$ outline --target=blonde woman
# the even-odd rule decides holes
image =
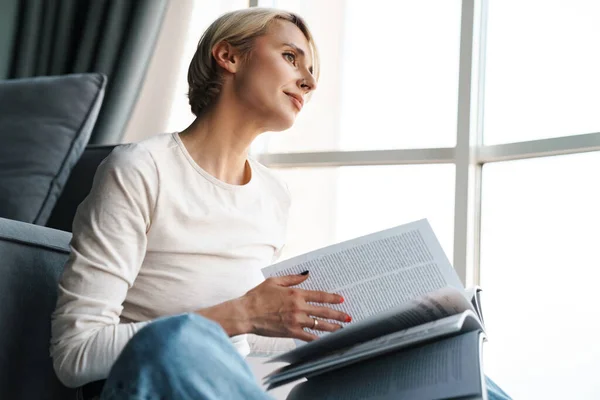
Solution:
[[[237,390],[254,380],[243,359],[251,350],[268,351],[292,349],[293,340],[263,340],[246,334],[312,340],[316,337],[303,328],[334,331],[342,325],[319,320],[318,327],[315,317],[347,322],[351,316],[326,306],[343,301],[337,294],[301,290],[291,287],[309,278],[309,274],[264,280],[260,269],[272,263],[283,247],[290,197],[286,186],[270,171],[247,155],[254,138],[266,131],[283,131],[291,126],[311,92],[317,88],[318,64],[314,42],[304,20],[293,14],[275,10],[254,8],[230,13],[218,18],[203,35],[189,68],[189,101],[196,120],[182,132],[155,136],[142,142],[118,147],[98,169],[91,192],[79,208],[73,224],[72,252],[59,285],[59,295],[52,321],[51,353],[58,378],[68,387],[77,387],[109,378],[107,398],[123,398],[135,392],[142,396],[160,394],[175,398],[230,398],[251,398]],[[209,363],[211,374],[180,364],[188,354],[195,364]],[[195,387],[179,386],[177,374],[204,379]],[[120,354],[125,359],[127,379],[116,362]],[[208,396],[205,385],[214,385],[214,397]],[[131,362],[140,370],[134,379],[131,374]],[[139,347],[150,351],[141,359]]]
[[[79,207],[73,226],[72,252],[59,285],[59,295],[52,322],[51,352],[57,376],[68,387],[82,387],[79,398],[92,398],[101,392],[101,399],[268,399],[243,359],[251,350],[280,351],[293,348],[293,340],[268,338],[295,338],[307,341],[317,338],[304,328],[334,332],[352,317],[329,306],[344,301],[338,294],[302,290],[292,287],[310,278],[310,272],[263,281],[260,269],[272,263],[283,247],[290,197],[286,187],[274,174],[247,155],[254,138],[266,131],[281,131],[290,127],[317,85],[319,66],[315,44],[303,19],[289,12],[255,8],[229,13],[216,20],[203,35],[189,67],[189,103],[197,119],[182,132],[155,136],[139,143],[117,147],[97,171],[91,193]]]

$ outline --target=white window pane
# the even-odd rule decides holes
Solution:
[[[502,0],[489,2],[486,73],[484,139],[486,144],[495,144],[596,132],[600,131],[600,73],[600,52],[598,46],[600,39],[600,2],[596,0]]]
[[[598,283],[600,279],[600,257],[598,253],[598,241],[600,237],[600,187],[596,184],[600,161],[599,152],[573,155],[498,163],[486,165],[483,172],[481,244],[481,285],[484,291],[484,312],[490,340],[485,345],[485,371],[515,398],[532,399],[600,399],[600,382],[597,378],[600,370],[600,320],[598,316]]]
[[[375,1],[353,0],[347,4],[342,75],[342,104],[340,146],[344,150],[399,148],[453,147],[456,142],[456,130],[461,2],[457,0],[431,0]]]
[[[288,241],[281,259],[284,259],[335,243],[424,218],[428,219],[450,260],[453,256],[454,172],[454,165],[416,165],[414,166],[377,166],[359,167],[283,169],[278,171],[287,183],[292,194],[292,206],[288,231]]]
[[[293,152],[327,150],[361,150],[399,148],[451,147],[455,145],[456,127],[461,2],[457,0],[398,1],[320,0],[277,0],[272,2],[274,6],[297,12],[306,19],[315,36],[321,57],[322,71],[318,89],[299,117],[294,127],[287,132],[266,134],[261,150],[271,152]]]

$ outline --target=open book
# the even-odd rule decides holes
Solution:
[[[485,386],[480,367],[475,371],[462,371],[472,367],[474,358],[479,360],[479,343],[484,334],[479,288],[465,289],[444,253],[427,220],[422,220],[361,237],[317,250],[262,269],[265,277],[289,275],[309,270],[311,276],[297,287],[336,293],[344,297],[345,303],[329,306],[352,315],[353,321],[334,333],[314,332],[320,338],[309,343],[298,341],[296,349],[270,359],[269,362],[282,361],[290,364],[264,377],[270,389],[303,378],[310,378],[304,385],[317,386],[321,379],[347,374],[363,365],[380,362],[381,356],[397,363],[393,370],[406,369],[415,351],[430,354],[429,364],[422,362],[403,378],[428,383],[417,390],[425,397],[412,393],[409,398],[431,398],[430,393],[447,393],[448,397],[485,398]],[[447,381],[431,379],[432,374],[442,374],[440,364],[452,359],[448,370],[455,388],[478,388],[467,393],[449,391]],[[454,345],[462,340],[467,345]]]

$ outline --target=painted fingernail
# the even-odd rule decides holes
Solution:
[[[345,301],[344,298],[340,296],[340,300],[339,303],[343,303]]]
[[[309,272],[310,271],[306,270],[301,273],[300,274],[300,275],[304,275],[304,276],[309,274]]]
[[[346,316],[346,318],[344,322],[347,322],[348,323],[352,321],[352,318],[350,316]]]

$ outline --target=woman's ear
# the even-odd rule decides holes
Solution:
[[[213,47],[212,54],[218,65],[228,72],[233,73],[237,72],[240,62],[240,56],[238,51],[232,45],[225,41],[221,41]]]

